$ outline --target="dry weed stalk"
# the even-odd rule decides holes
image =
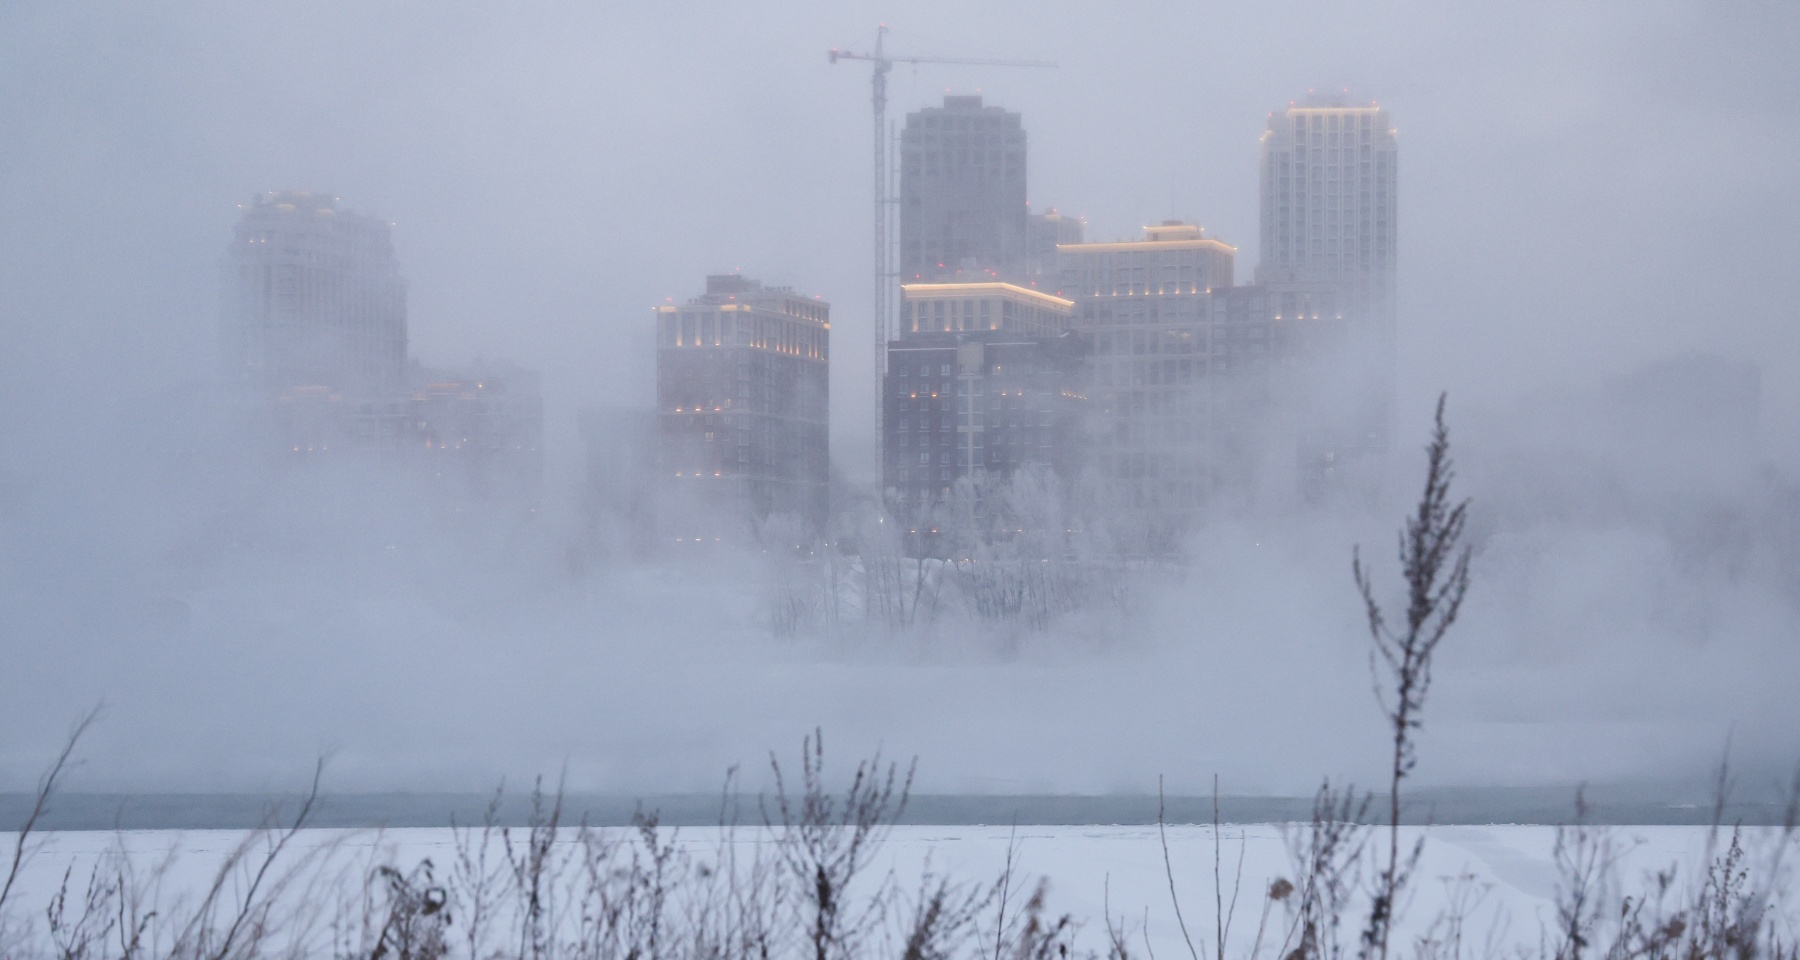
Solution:
[[[35,850],[33,835],[66,773],[71,769],[72,758],[79,742],[98,717],[100,710],[98,705],[81,718],[70,731],[57,755],[38,782],[31,808],[24,822],[16,833],[5,879],[0,884],[0,922],[4,921],[6,908],[19,874]]]
[[[888,895],[891,878],[866,898],[860,908],[849,898],[850,886],[869,866],[870,859],[906,806],[916,765],[909,765],[903,779],[898,777],[898,767],[890,762],[883,772],[880,754],[858,763],[842,800],[831,794],[824,781],[822,731],[816,730],[803,741],[799,794],[791,797],[778,759],[771,754],[771,769],[776,785],[776,820],[765,815],[765,824],[777,832],[776,852],[797,887],[811,960],[837,960],[854,956]]]
[[[1378,602],[1369,572],[1361,562],[1359,550],[1353,551],[1353,576],[1363,600],[1372,643],[1371,670],[1376,674],[1375,693],[1390,724],[1392,741],[1389,793],[1388,852],[1375,886],[1362,938],[1361,955],[1368,960],[1387,960],[1395,910],[1422,851],[1417,843],[1404,860],[1399,849],[1401,782],[1416,766],[1416,734],[1431,681],[1434,653],[1458,615],[1469,585],[1470,546],[1461,543],[1469,500],[1452,503],[1449,491],[1454,474],[1444,416],[1447,395],[1439,395],[1431,439],[1426,448],[1427,466],[1425,485],[1416,508],[1399,537],[1399,555],[1407,594],[1403,629],[1396,629]]]
[[[1800,823],[1800,776],[1792,784],[1781,827],[1757,850],[1749,846],[1741,826],[1723,826],[1729,785],[1723,764],[1716,782],[1713,815],[1697,883],[1683,890],[1674,864],[1652,872],[1634,891],[1626,892],[1616,873],[1622,850],[1609,829],[1591,824],[1586,800],[1578,794],[1576,821],[1558,829],[1555,854],[1558,877],[1555,930],[1545,937],[1540,953],[1554,960],[1583,960],[1594,956],[1610,960],[1794,960],[1800,953],[1791,924],[1794,918],[1783,907],[1786,861]]]

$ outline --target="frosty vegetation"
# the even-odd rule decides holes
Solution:
[[[873,627],[888,631],[916,630],[956,618],[1007,630],[1042,632],[1079,615],[1117,622],[1129,614],[1133,575],[1153,574],[1157,563],[1122,551],[1089,487],[1078,480],[1065,480],[1045,466],[1033,464],[981,496],[966,478],[910,528],[884,512],[856,514],[832,543],[795,542],[799,525],[775,519],[759,533],[770,560],[767,599],[770,627],[776,636],[833,635]],[[913,530],[929,531],[930,545],[924,547]]]
[[[559,790],[534,789],[531,821],[521,830],[498,825],[499,793],[481,824],[458,827],[449,862],[370,862],[336,847],[296,845],[320,798],[318,776],[297,808],[242,837],[197,896],[164,896],[171,861],[141,863],[120,843],[84,875],[67,872],[48,902],[28,902],[15,883],[38,843],[37,820],[62,783],[91,716],[78,725],[39,783],[36,806],[15,837],[0,895],[0,958],[80,960],[257,960],[263,958],[534,960],[1038,960],[1155,958],[1131,921],[1137,904],[1095,920],[1057,912],[1045,884],[1022,875],[1011,856],[997,876],[899,875],[877,869],[877,853],[908,802],[914,770],[870,756],[842,780],[827,777],[822,734],[806,737],[796,767],[771,756],[772,796],[746,797],[729,774],[720,804],[718,843],[708,852],[684,846],[648,812],[623,832],[571,823]],[[1323,783],[1308,821],[1290,828],[1290,873],[1241,899],[1243,872],[1215,837],[1211,903],[1179,890],[1164,841],[1170,898],[1191,960],[1452,960],[1511,957],[1551,960],[1741,960],[1800,957],[1785,859],[1793,853],[1800,781],[1780,830],[1755,843],[1722,821],[1727,783],[1722,771],[1702,872],[1689,878],[1671,867],[1637,883],[1619,874],[1620,844],[1609,829],[1588,823],[1578,795],[1575,821],[1557,831],[1555,921],[1520,938],[1468,926],[1482,895],[1465,881],[1405,939],[1395,933],[1412,894],[1423,841],[1404,849],[1399,840],[1403,787],[1416,762],[1434,655],[1455,621],[1471,582],[1464,537],[1465,502],[1452,498],[1449,441],[1440,401],[1421,498],[1398,538],[1404,607],[1383,606],[1377,570],[1357,553],[1353,569],[1366,609],[1374,683],[1392,734],[1389,790],[1382,796]],[[858,572],[870,614],[897,624],[934,613],[950,594],[973,615],[1055,617],[1071,599],[1104,595],[1109,581],[1072,562],[1034,565],[1001,553],[931,563],[896,552]],[[816,605],[778,614],[795,626],[807,617],[842,616],[833,588]],[[826,563],[826,585],[850,575]]]

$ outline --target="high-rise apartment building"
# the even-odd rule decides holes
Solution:
[[[1075,297],[1081,308],[1077,317],[1105,314],[1107,304],[1115,304],[1126,298],[1201,295],[1233,284],[1236,248],[1209,236],[1197,225],[1173,220],[1146,227],[1144,239],[1119,242],[1066,242],[1059,245],[1057,285],[1063,295]]]
[[[1271,116],[1261,144],[1261,254],[1256,280],[1274,297],[1306,316],[1305,324],[1289,323],[1290,357],[1306,370],[1284,392],[1296,420],[1301,488],[1316,491],[1366,457],[1386,452],[1393,414],[1397,304],[1397,137],[1387,112],[1374,103],[1352,104],[1346,95],[1310,96]]]
[[[1090,419],[1090,459],[1116,509],[1140,511],[1146,529],[1177,535],[1185,519],[1212,494],[1222,457],[1218,424],[1236,417],[1239,388],[1233,377],[1252,370],[1251,359],[1267,355],[1267,331],[1259,328],[1257,337],[1213,296],[1233,287],[1236,248],[1207,236],[1198,225],[1169,220],[1147,228],[1143,240],[1059,245],[1058,293],[1075,302],[1074,326],[1089,346],[1087,385],[1093,401]]]
[[[1271,116],[1262,141],[1261,180],[1261,256],[1256,276],[1259,283],[1327,283],[1345,292],[1343,308],[1355,318],[1383,324],[1392,322],[1397,260],[1396,136],[1387,111],[1373,104],[1351,105],[1346,97],[1313,96]]]
[[[708,276],[705,293],[685,304],[656,307],[659,460],[664,488],[661,523],[666,534],[686,543],[732,538],[755,530],[772,516],[789,515],[817,531],[823,528],[828,512],[828,416],[829,304],[782,287],[770,287],[738,275]]]
[[[263,194],[244,207],[223,266],[222,351],[228,380],[270,395],[298,388],[323,387],[340,394],[361,397],[391,394],[404,389],[407,346],[406,294],[387,222],[338,208],[334,198],[301,190]]]
[[[418,471],[420,489],[506,502],[533,502],[540,487],[542,463],[542,406],[537,374],[505,362],[480,363],[453,370],[430,370],[408,359],[406,294],[387,222],[341,209],[333,197],[303,190],[261,194],[243,208],[222,268],[222,356],[226,381],[243,389],[258,428],[246,439],[302,461],[347,459]]]
[[[1072,301],[998,280],[904,285],[899,338],[888,343],[883,397],[884,482],[891,508],[903,519],[917,519],[951,498],[958,481],[971,480],[979,496],[988,483],[1005,481],[1026,464],[1037,463],[1068,476],[1079,470],[1081,423],[1086,399],[1080,391],[1082,343],[1068,330]]]
[[[966,270],[1013,280],[1024,272],[1027,242],[1026,137],[1019,114],[983,104],[981,96],[945,96],[942,107],[928,107],[908,115],[901,137],[899,274],[903,282],[941,280]]]

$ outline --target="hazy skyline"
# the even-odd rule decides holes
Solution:
[[[1546,435],[1579,442],[1555,398],[1592,397],[1608,378],[1673,355],[1708,352],[1761,367],[1761,448],[1716,495],[1752,519],[1742,566],[1684,556],[1661,539],[1657,476],[1607,439],[1583,449],[1625,488],[1623,520],[1559,516],[1505,534],[1476,581],[1462,662],[1444,681],[1474,724],[1458,741],[1476,759],[1430,773],[1496,780],[1691,772],[1732,729],[1768,758],[1791,753],[1796,610],[1787,530],[1753,518],[1797,516],[1779,493],[1752,496],[1762,464],[1800,470],[1800,190],[1799,7],[1773,2],[1464,5],[1426,2],[1098,7],[1028,3],[525,5],[321,2],[242,5],[13,2],[0,13],[0,490],[26,490],[0,512],[0,697],[0,788],[26,783],[68,719],[103,698],[116,718],[93,742],[117,782],[285,785],[318,749],[340,749],[354,784],[459,784],[564,758],[592,781],[710,786],[722,767],[836,720],[854,745],[884,741],[961,787],[1141,788],[1157,770],[1224,770],[1246,789],[1291,787],[1360,762],[1364,730],[1317,730],[1322,710],[1370,717],[1348,544],[1387,544],[1397,516],[1212,530],[1194,578],[1147,607],[1136,653],[1098,666],[1060,647],[1016,669],[955,648],[826,652],[745,645],[741,596],[694,603],[644,570],[571,571],[562,551],[582,456],[574,421],[583,406],[653,406],[652,307],[730,269],[832,302],[832,459],[852,480],[874,477],[869,377],[869,76],[865,63],[827,63],[827,48],[866,49],[884,21],[893,53],[1056,60],[1057,71],[901,66],[890,77],[890,118],[968,91],[1023,115],[1031,202],[1088,218],[1090,238],[1125,239],[1164,217],[1190,219],[1238,249],[1237,276],[1252,277],[1257,249],[1257,142],[1270,113],[1311,88],[1346,88],[1389,109],[1399,130],[1399,442],[1411,455],[1438,390],[1449,389],[1475,495],[1537,489],[1513,452]],[[535,540],[501,526],[408,538],[408,524],[439,521],[400,485],[304,491],[271,480],[244,510],[278,533],[267,555],[209,554],[199,474],[223,491],[254,487],[224,466],[185,461],[187,428],[158,418],[166,397],[213,377],[221,266],[240,202],[280,188],[330,192],[348,208],[389,219],[407,289],[410,352],[429,366],[502,358],[543,372],[550,509]],[[1551,760],[1533,754],[1545,731],[1601,730]],[[1291,679],[1255,655],[1271,649],[1310,672]],[[1302,705],[1269,718],[1242,710],[1280,696]],[[976,728],[1002,757],[962,750]],[[1078,704],[1045,723],[1044,697]],[[168,564],[171,542],[206,562]]]
[[[1056,59],[1058,71],[902,66],[893,73],[891,117],[973,89],[1023,115],[1030,139],[1030,200],[1088,218],[1093,237],[1125,238],[1165,216],[1193,219],[1239,249],[1241,275],[1255,268],[1257,143],[1268,113],[1312,87],[1345,87],[1390,107],[1400,132],[1403,395],[1416,403],[1445,385],[1478,400],[1607,372],[1689,348],[1762,362],[1771,456],[1792,462],[1800,401],[1785,361],[1800,356],[1800,336],[1781,305],[1793,302],[1795,186],[1781,173],[1799,135],[1784,41],[1795,36],[1795,13],[1782,5],[1515,5],[1486,13],[1424,3],[1229,10],[1166,5],[1107,12],[1026,6],[692,5],[625,11],[542,4],[503,12],[472,6],[13,5],[5,14],[7,167],[0,281],[22,342],[3,362],[6,407],[29,411],[83,362],[104,382],[145,388],[209,374],[219,264],[238,205],[260,190],[312,188],[395,222],[416,353],[428,363],[502,356],[545,371],[552,418],[564,428],[579,403],[646,404],[644,364],[608,345],[647,337],[652,304],[688,296],[705,273],[736,269],[830,299],[838,322],[834,436],[845,455],[869,447],[866,327],[868,69],[861,63],[827,64],[826,47],[866,48],[884,18],[898,52]]]

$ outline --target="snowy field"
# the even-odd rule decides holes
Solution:
[[[1189,956],[1172,904],[1157,827],[902,826],[894,829],[876,862],[880,871],[891,869],[900,887],[915,891],[925,870],[968,881],[990,881],[1000,874],[1012,846],[1016,867],[1015,891],[1046,878],[1051,914],[1069,913],[1083,926],[1077,945],[1099,951],[1105,947],[1104,917],[1109,913],[1132,932],[1135,945],[1165,959]],[[1534,945],[1554,921],[1558,878],[1554,857],[1556,830],[1545,826],[1492,825],[1403,828],[1403,847],[1424,832],[1427,843],[1400,929],[1410,938],[1423,934],[1454,899],[1466,905],[1465,937],[1478,954],[1490,940],[1497,946]],[[1275,825],[1224,826],[1216,837],[1211,826],[1169,826],[1167,844],[1186,925],[1197,946],[1215,943],[1215,862],[1226,907],[1236,898],[1227,954],[1248,956],[1271,881],[1293,875],[1287,840],[1298,828]],[[117,850],[127,851],[140,879],[154,876],[156,864],[168,863],[154,896],[164,904],[197,897],[245,834],[239,831],[82,831],[44,834],[8,909],[15,916],[41,916],[67,870],[81,887],[89,869]],[[456,858],[456,837],[447,829],[407,829],[383,831],[307,830],[282,856],[303,882],[324,880],[348,891],[376,864],[390,863],[405,869],[430,858],[443,874]],[[1678,865],[1675,891],[1692,890],[1709,848],[1709,830],[1687,826],[1608,827],[1616,852],[1616,877],[1627,888],[1640,887],[1655,870]],[[682,828],[671,832],[680,846],[700,859],[712,859],[722,838],[717,828]],[[1768,852],[1778,835],[1772,828],[1746,828],[1745,845],[1755,857]],[[1263,951],[1267,956],[1283,937],[1285,913],[1278,905],[1271,911]],[[741,860],[768,840],[743,830],[735,841]],[[1354,913],[1343,936],[1354,941]],[[572,830],[563,839],[574,852]],[[12,835],[0,835],[9,852]]]

